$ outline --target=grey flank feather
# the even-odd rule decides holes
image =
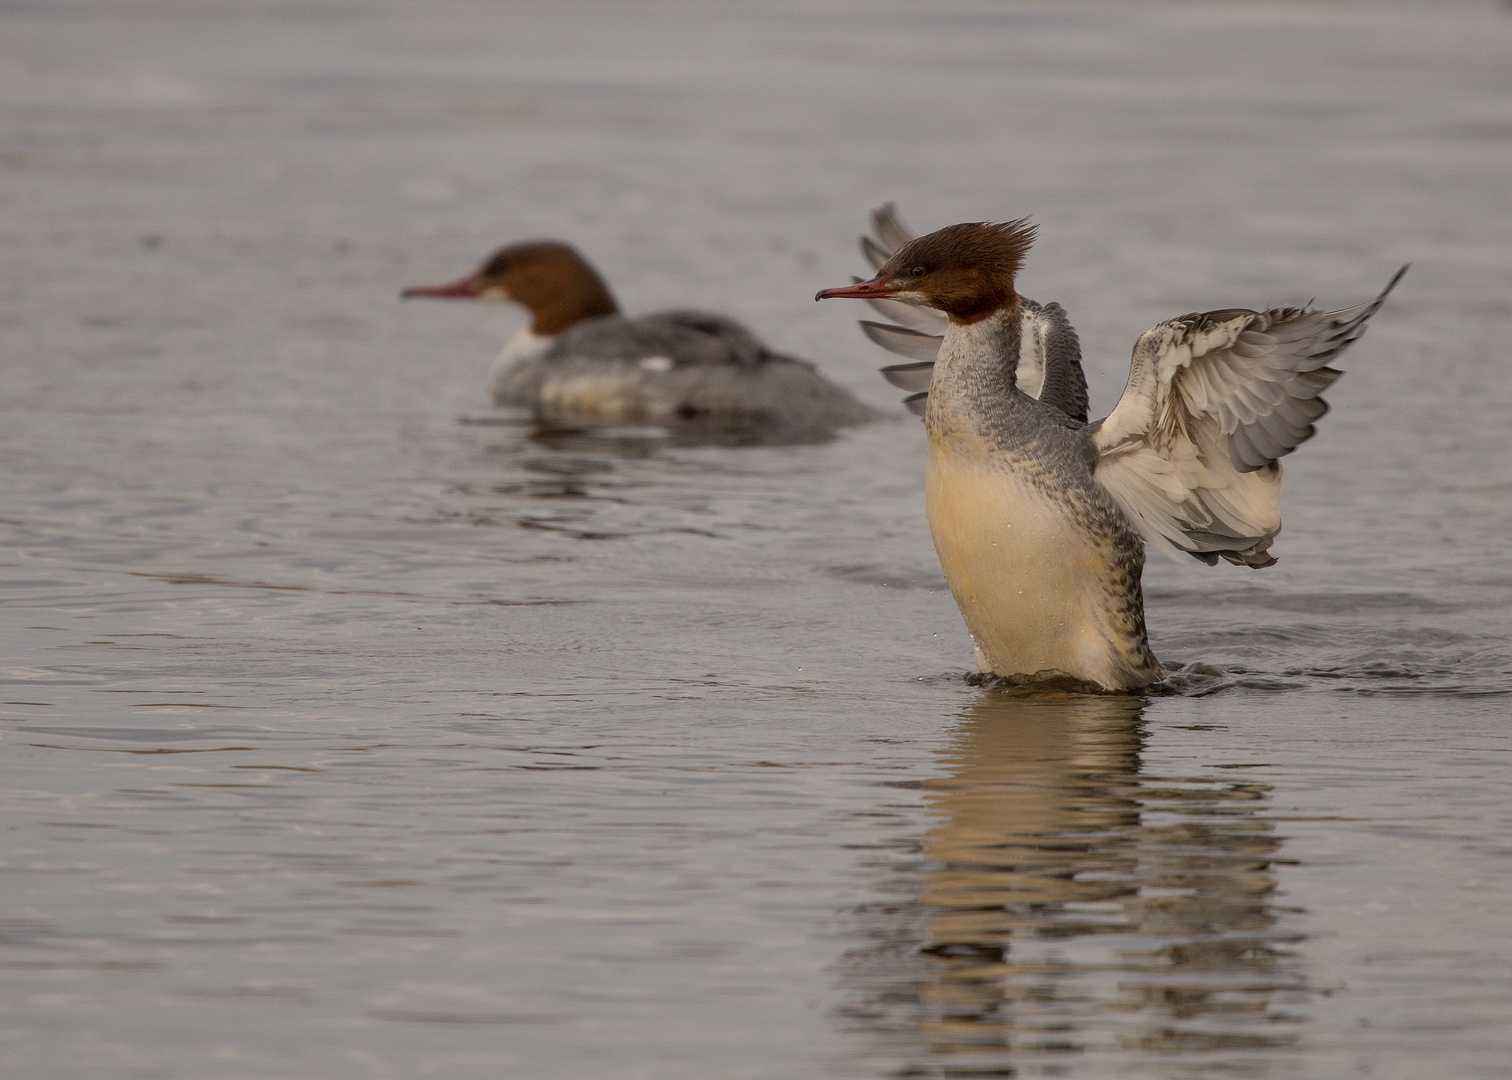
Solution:
[[[860,245],[863,256],[872,267],[874,271],[879,271],[891,256],[891,252],[885,250],[868,236],[863,235],[860,239]]]
[[[892,365],[879,369],[889,383],[898,388],[912,393],[927,394],[933,376],[934,362],[927,361],[907,364]]]
[[[915,238],[916,234],[902,221],[894,203],[888,202],[873,210],[871,214],[873,227],[883,244],[891,254]]]
[[[892,322],[922,333],[938,336],[943,336],[948,326],[948,317],[941,312],[883,298],[868,298],[867,303],[878,313]]]
[[[916,360],[934,362],[944,336],[925,334],[903,327],[869,321],[860,321],[859,325],[870,340],[890,352]]]

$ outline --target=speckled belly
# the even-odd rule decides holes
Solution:
[[[1110,539],[1076,518],[1069,506],[999,463],[931,443],[926,480],[926,507],[933,540],[947,581],[976,644],[978,667],[998,675],[1064,674],[1112,688],[1130,688],[1151,682],[1151,662],[1144,640],[1136,573],[1130,597],[1128,569],[1118,566]]]

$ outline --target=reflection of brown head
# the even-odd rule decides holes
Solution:
[[[532,311],[531,332],[543,336],[554,336],[580,320],[619,311],[603,279],[573,247],[556,241],[529,241],[502,248],[489,257],[473,274],[447,285],[405,288],[401,298],[479,299],[512,300]]]

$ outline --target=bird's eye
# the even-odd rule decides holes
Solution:
[[[916,266],[910,271],[913,277],[922,277],[927,272],[923,266]]]

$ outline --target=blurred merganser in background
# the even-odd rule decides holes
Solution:
[[[1290,307],[1216,310],[1165,321],[1138,338],[1125,391],[1111,415],[1090,425],[1025,392],[1018,384],[1027,319],[1014,282],[1036,229],[1022,220],[953,225],[902,245],[869,281],[819,292],[815,298],[850,297],[937,308],[948,320],[927,390],[926,512],[943,571],[976,645],[977,666],[985,673],[1019,679],[1066,677],[1112,690],[1138,690],[1164,677],[1147,641],[1141,586],[1145,541],[1174,554],[1263,568],[1275,562],[1267,551],[1280,529],[1281,457],[1310,437],[1327,407],[1319,395],[1342,374],[1327,365],[1354,342],[1407,268],[1403,266],[1373,301],[1333,312]]]
[[[1042,305],[1021,296],[1022,330],[1015,379],[1020,390],[1057,408],[1078,421],[1086,422],[1088,411],[1087,385],[1082,367],[1079,339],[1063,307],[1057,303]],[[892,322],[859,321],[865,336],[888,351],[911,358],[914,362],[883,367],[881,372],[891,384],[910,393],[903,403],[918,416],[924,416],[933,368],[950,319],[945,313],[888,299],[867,297],[872,307]],[[916,237],[904,223],[891,201],[871,211],[874,236],[862,236],[859,243],[864,256],[877,272],[896,251]]]
[[[613,423],[703,420],[821,430],[873,419],[874,411],[819,374],[811,363],[774,352],[744,326],[722,315],[674,309],[633,318],[623,316],[603,279],[573,247],[556,241],[530,241],[505,247],[489,257],[475,273],[446,286],[405,288],[401,296],[514,301],[529,309],[532,321],[509,342],[490,370],[489,388],[495,403],[531,406],[544,416]]]

